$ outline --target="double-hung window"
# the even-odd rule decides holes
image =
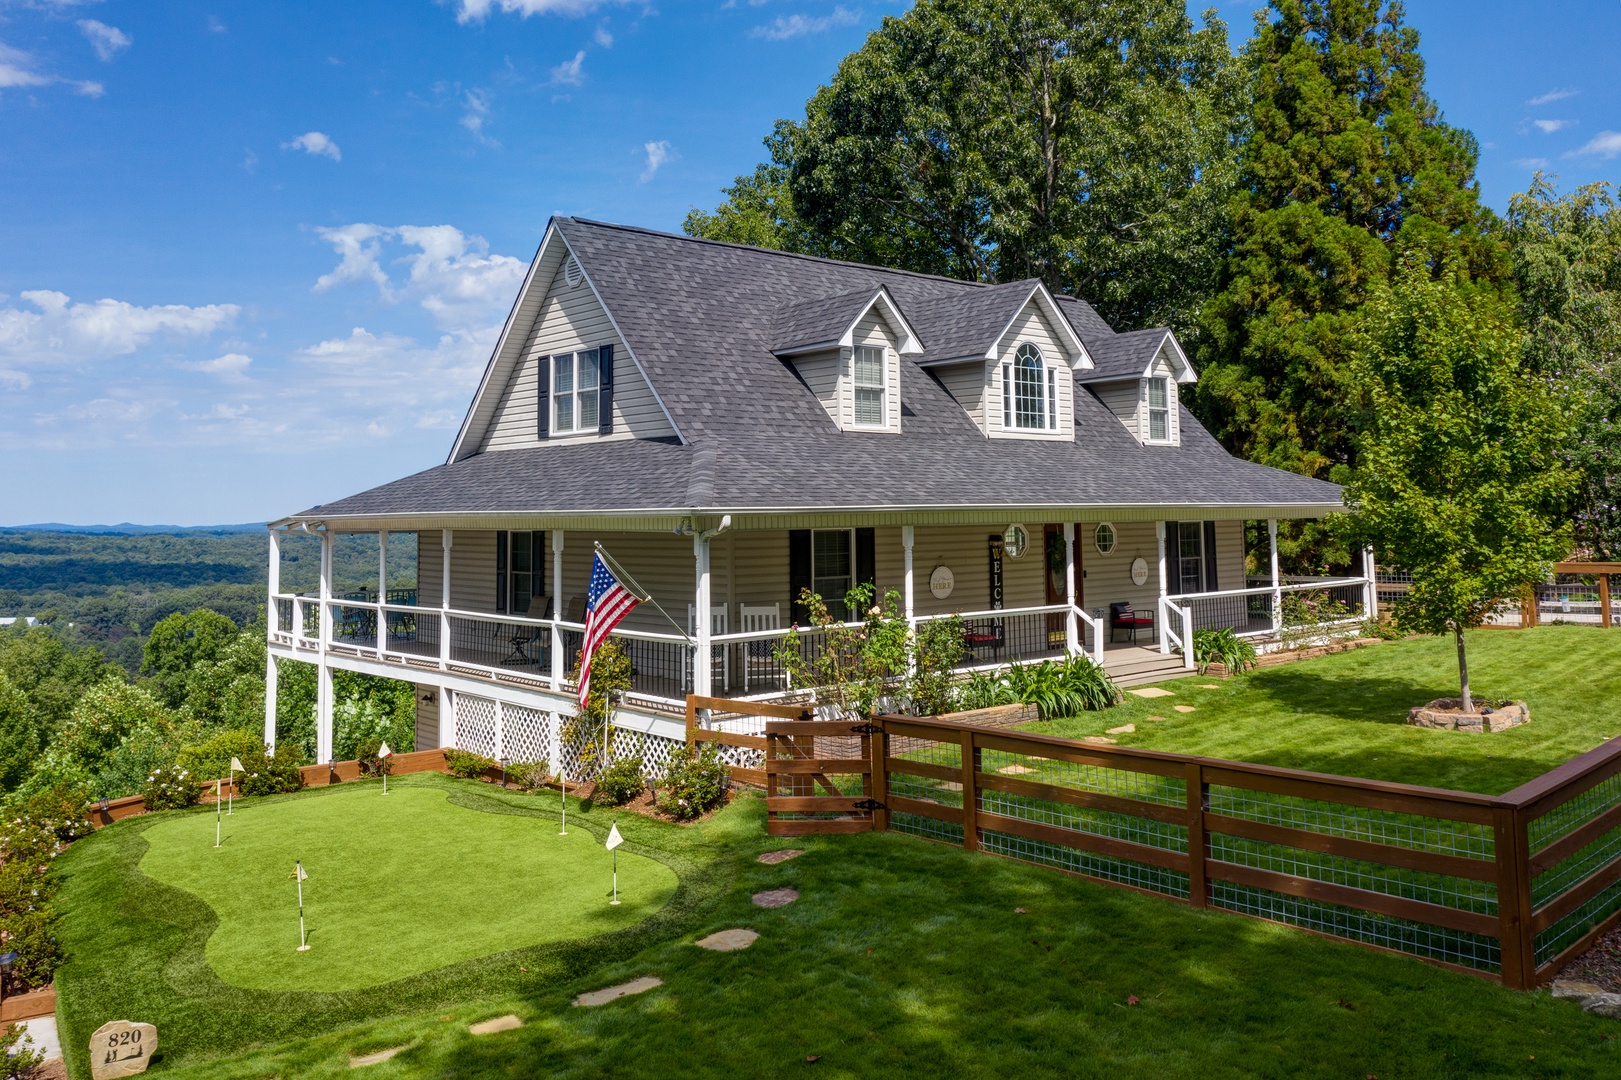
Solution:
[[[1166,441],[1170,439],[1169,399],[1168,380],[1164,377],[1153,377],[1146,380],[1147,387],[1148,423],[1148,440],[1153,441]]]
[[[1178,522],[1177,550],[1180,594],[1199,593],[1203,588],[1204,553],[1203,548],[1203,527],[1200,521]]]
[[[882,427],[887,425],[886,375],[886,352],[884,348],[872,346],[855,346],[853,351],[854,421],[858,427]]]
[[[1029,342],[1020,345],[1011,361],[1002,365],[1004,428],[1022,430],[1057,430],[1057,373],[1055,367],[1045,364],[1038,348]]]
[[[552,358],[553,370],[552,393],[554,404],[553,432],[566,433],[579,431],[594,432],[598,429],[600,374],[598,349],[588,349],[576,353],[560,354]]]
[[[854,584],[853,532],[848,529],[814,530],[812,534],[812,591],[821,596],[833,618],[841,622],[846,621],[849,616],[845,597]]]
[[[529,614],[533,600],[544,600],[543,551],[545,533],[537,531],[499,531],[497,535],[497,611],[520,615]],[[544,617],[545,611],[535,611],[535,617]]]

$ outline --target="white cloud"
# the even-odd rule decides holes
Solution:
[[[341,151],[337,144],[327,135],[318,131],[310,131],[282,144],[282,149],[301,149],[313,156],[326,156],[335,161],[341,161]]]
[[[372,224],[357,223],[335,228],[318,227],[315,231],[331,244],[343,259],[332,271],[319,277],[313,289],[318,292],[346,282],[368,280],[375,282],[386,299],[392,300],[387,273],[379,265],[380,249],[378,240],[391,234],[391,230]]]
[[[597,27],[593,35],[593,39],[601,48],[611,48],[614,42],[613,34],[609,31],[606,24],[602,24]]]
[[[1587,156],[1599,156],[1612,160],[1621,155],[1621,132],[1601,131],[1585,145],[1578,149],[1567,153],[1564,157]]]
[[[525,272],[527,264],[514,257],[490,253],[483,237],[467,235],[451,225],[383,227],[361,222],[339,228],[316,230],[342,257],[339,265],[318,279],[314,289],[321,292],[343,282],[370,280],[387,303],[412,298],[443,328],[462,335],[482,333],[487,323],[499,320],[511,304]],[[408,268],[406,281],[396,285],[383,265],[382,242],[395,241],[415,250],[401,255],[392,261]]]
[[[98,57],[105,62],[110,62],[120,51],[129,47],[132,43],[132,38],[120,29],[93,19],[81,19],[76,24],[91,44]]]
[[[651,141],[644,144],[644,150],[646,154],[646,165],[640,177],[640,183],[650,182],[661,167],[678,156],[673,149],[668,141],[661,140],[656,142]]]
[[[571,60],[567,61],[551,69],[551,84],[556,85],[564,85],[577,86],[582,85],[584,79],[582,71],[582,65],[586,54],[584,50],[579,50]]]
[[[99,83],[87,80],[73,80],[43,73],[37,70],[33,55],[0,42],[0,89],[34,87],[61,84],[73,87],[76,93],[91,97],[101,97],[105,88]]]
[[[498,142],[488,137],[484,132],[485,124],[490,120],[490,103],[489,94],[482,89],[474,88],[465,92],[464,97],[465,112],[460,119],[460,124],[469,131],[479,143],[491,146],[499,146]]]
[[[231,352],[212,359],[188,363],[182,366],[204,373],[217,376],[226,381],[245,381],[247,368],[253,363],[251,357],[241,353]]]
[[[1562,119],[1538,119],[1531,122],[1545,134],[1551,134],[1563,129],[1574,125],[1577,121]]]
[[[859,21],[855,13],[839,4],[828,15],[812,17],[797,13],[789,16],[779,16],[769,24],[755,27],[750,31],[750,36],[775,41],[780,41],[823,32],[835,27],[854,25]]]
[[[130,354],[159,335],[178,337],[204,337],[234,321],[241,309],[235,304],[139,306],[108,298],[89,303],[73,303],[65,293],[48,290],[23,291],[20,298],[34,309],[8,305],[0,306],[0,365],[16,373],[27,367],[58,366]]]
[[[1580,93],[1579,89],[1567,88],[1558,88],[1528,100],[1526,104],[1532,106],[1541,106],[1572,97]]]
[[[244,149],[244,158],[241,166],[250,176],[255,174],[259,160],[257,154],[250,149]]]
[[[554,14],[572,17],[588,14],[601,6],[603,0],[460,0],[457,21],[463,24],[482,21],[495,9],[507,14],[516,14],[522,18],[540,14]]]
[[[1515,159],[1514,164],[1518,167],[1531,170],[1544,169],[1548,168],[1550,163],[1547,158],[1539,157],[1524,158]]]

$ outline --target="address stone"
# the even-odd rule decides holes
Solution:
[[[103,1025],[94,1032],[90,1041],[90,1052],[93,1080],[112,1080],[144,1073],[158,1044],[155,1025],[124,1020],[114,1020]]]

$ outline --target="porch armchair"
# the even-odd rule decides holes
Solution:
[[[994,658],[999,659],[1005,642],[1005,622],[999,619],[969,620],[964,626],[964,643],[971,656],[979,656],[982,650],[989,651]]]
[[[1110,639],[1115,641],[1115,634],[1120,631],[1129,633],[1129,640],[1134,643],[1138,630],[1146,630],[1150,633],[1151,641],[1157,642],[1157,633],[1153,613],[1137,612],[1129,602],[1110,603],[1109,616]]]

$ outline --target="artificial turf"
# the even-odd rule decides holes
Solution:
[[[201,898],[219,919],[204,951],[208,963],[221,980],[235,987],[264,990],[341,991],[367,987],[500,952],[597,935],[627,927],[663,907],[675,890],[677,877],[668,866],[640,854],[622,853],[618,860],[620,905],[610,906],[613,855],[592,834],[578,827],[562,837],[550,819],[486,813],[450,802],[445,789],[396,783],[385,797],[377,784],[353,785],[313,798],[259,804],[247,799],[224,823],[222,846],[216,848],[213,814],[180,815],[144,831],[149,849],[139,864],[143,874]],[[294,860],[299,858],[309,878],[302,886],[310,950],[300,952]]]
[[[1531,723],[1487,736],[1419,728],[1405,724],[1409,708],[1458,693],[1457,655],[1452,638],[1412,638],[1292,664],[1256,670],[1230,679],[1190,678],[1163,683],[1174,696],[1147,700],[1128,693],[1119,708],[1024,726],[1026,730],[1069,737],[1095,736],[1130,722],[1137,730],[1110,736],[1123,745],[1499,795],[1621,734],[1621,630],[1552,625],[1525,630],[1479,630],[1466,635],[1473,693],[1478,697],[1521,699],[1530,705]],[[1175,705],[1193,705],[1194,713],[1177,713]]]

